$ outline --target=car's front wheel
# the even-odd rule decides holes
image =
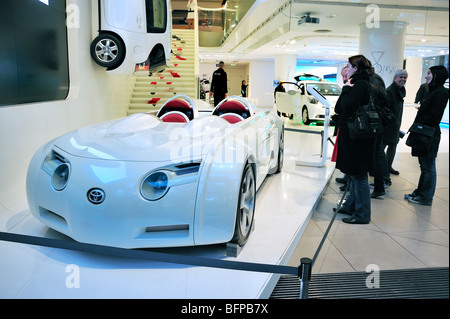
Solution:
[[[302,110],[302,120],[304,125],[309,125],[310,123],[308,108],[305,105]]]
[[[102,33],[93,40],[90,50],[92,59],[100,66],[112,69],[118,67],[123,61],[125,54],[125,49],[123,44],[121,40],[117,37],[111,34],[106,33]]]
[[[244,246],[247,241],[252,229],[253,223],[255,206],[256,194],[256,181],[254,172],[252,166],[248,163],[247,163],[243,173],[240,186],[236,217],[235,229],[233,239],[230,241],[239,245],[240,246]]]

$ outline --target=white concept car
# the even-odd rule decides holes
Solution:
[[[169,0],[97,0],[92,2],[93,16],[96,37],[91,44],[90,52],[93,60],[99,65],[106,68],[108,72],[119,74],[130,74],[137,70],[143,69],[152,72],[162,71],[169,63],[171,48],[171,12]]]
[[[331,102],[331,115],[334,111],[334,107],[341,93],[341,89],[340,86],[334,83],[310,80],[308,81],[300,81],[296,83],[292,82],[283,82],[286,92],[276,92],[276,107],[278,112],[291,118],[295,113],[301,113],[302,122],[306,125],[308,125],[313,121],[325,121],[325,106],[312,96],[308,91],[308,87],[311,86],[315,88]]]
[[[283,164],[284,128],[282,120],[271,111],[255,112],[256,107],[240,97],[230,97],[224,100],[210,114],[201,116],[187,96],[175,96],[164,104],[156,115],[141,113],[76,130],[50,141],[36,152],[30,163],[27,175],[27,195],[30,209],[33,215],[46,225],[80,242],[127,248],[189,246],[233,242],[243,246],[251,233],[254,216],[256,192],[268,174],[280,172]]]

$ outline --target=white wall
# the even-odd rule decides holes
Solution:
[[[35,151],[43,144],[55,137],[80,127],[126,115],[134,81],[131,76],[115,76],[106,74],[106,70],[97,66],[90,57],[89,48],[92,37],[91,22],[91,1],[84,1],[71,0],[67,3],[77,5],[80,10],[80,19],[79,28],[72,28],[68,30],[70,77],[71,84],[69,97],[66,101],[61,101],[0,107],[0,205],[11,211],[16,209],[12,207],[18,198],[25,198],[25,181],[28,164]]]

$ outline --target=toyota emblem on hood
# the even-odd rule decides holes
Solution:
[[[98,188],[92,188],[94,189],[90,189],[87,194],[87,198],[89,202],[95,205],[101,204],[105,199],[105,192],[102,190]]]

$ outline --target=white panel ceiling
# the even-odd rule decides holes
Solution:
[[[367,5],[375,5],[379,7],[380,21],[403,21],[408,23],[406,34],[405,49],[405,57],[424,57],[437,55],[448,54],[449,44],[449,0],[408,0],[386,1],[382,0],[352,1],[312,1],[256,0],[254,5],[238,25],[220,49],[201,49],[200,53],[201,57],[216,61],[216,57],[223,60],[265,60],[272,59],[277,54],[296,54],[300,60],[307,62],[322,61],[328,63],[341,63],[350,55],[358,53],[359,43],[360,24],[365,23],[367,18],[371,18],[375,12]],[[305,24],[297,25],[297,21],[307,13],[320,19],[320,24]],[[237,5],[244,0],[228,0],[228,5]]]

